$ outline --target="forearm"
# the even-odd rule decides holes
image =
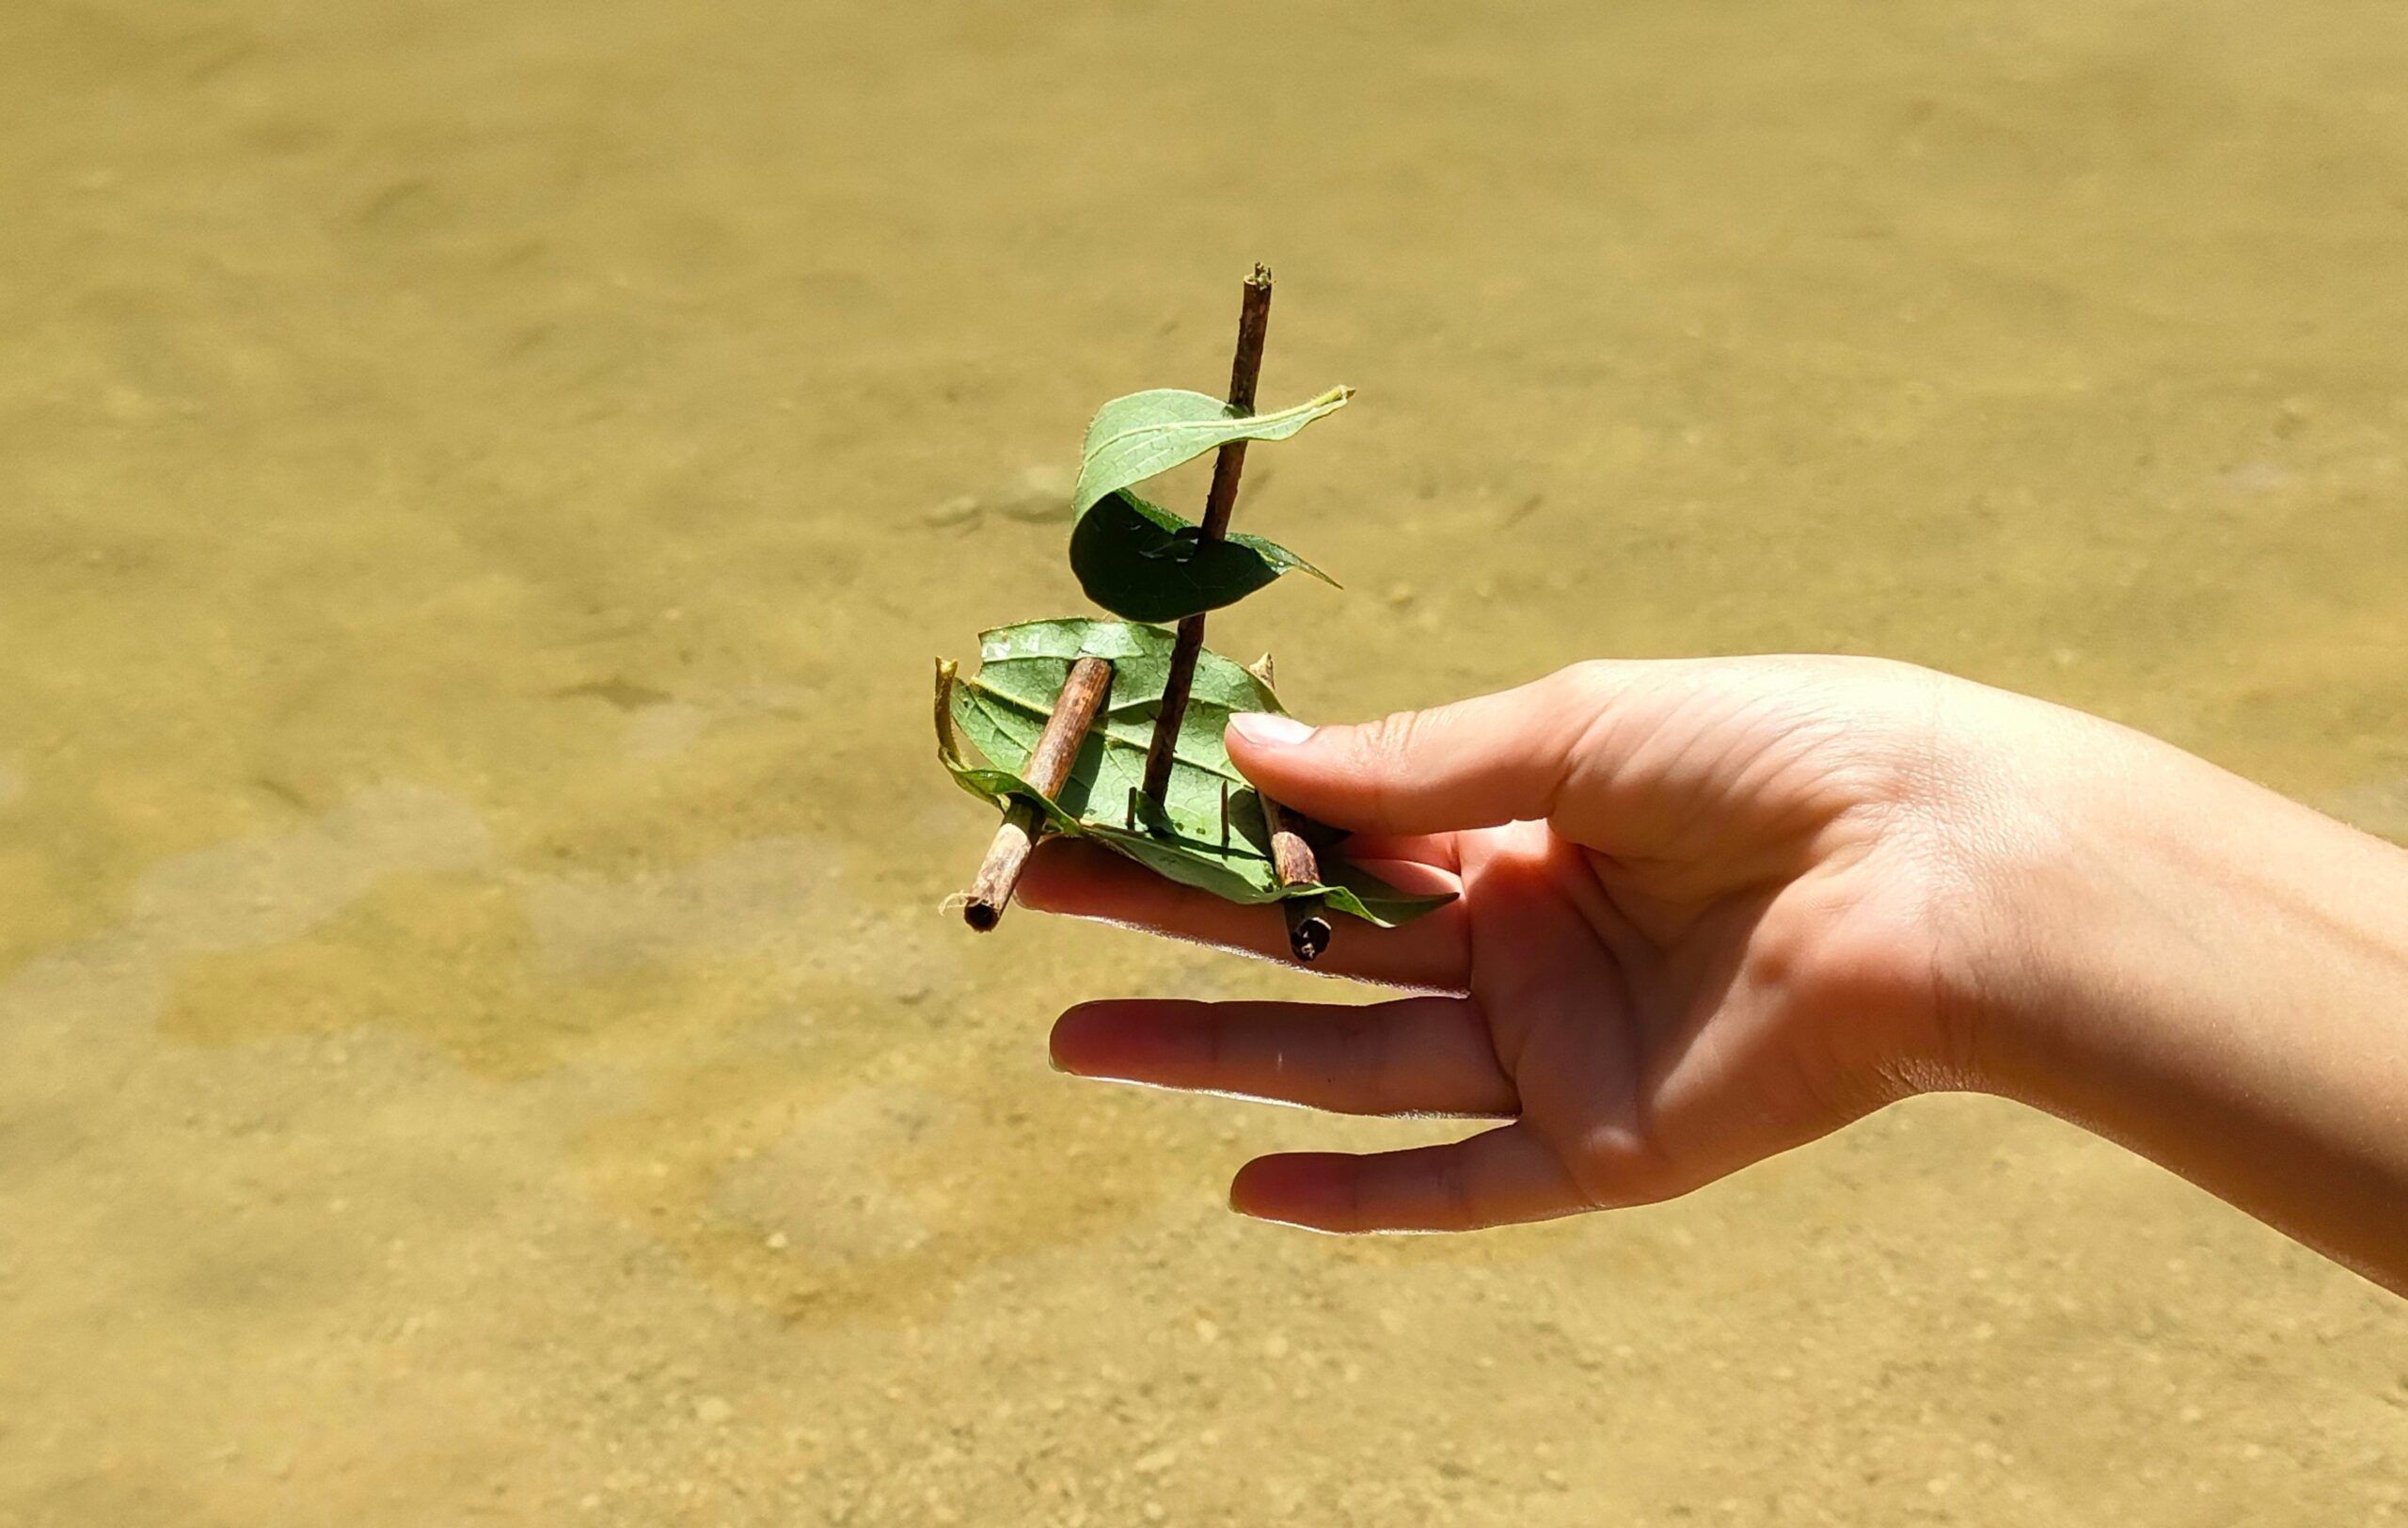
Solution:
[[[2021,854],[2002,905],[2005,977],[1985,1025],[1983,1082],[2116,1139],[2392,1288],[2408,1293],[2408,854],[2167,748],[2128,736],[2097,751],[2098,772],[2030,818],[2046,851]]]

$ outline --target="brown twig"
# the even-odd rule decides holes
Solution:
[[[1022,772],[1022,778],[1050,800],[1058,795],[1108,692],[1113,670],[1108,660],[1086,656],[1072,664],[1053,710]],[[1044,814],[1036,804],[1022,801],[1012,805],[998,829],[969,893],[963,911],[969,927],[981,932],[994,930],[1008,904],[1030,854],[1044,827]]]
[[[1321,875],[1315,852],[1291,823],[1289,812],[1274,800],[1257,791],[1270,838],[1274,868],[1281,884],[1290,886],[1319,883]],[[1329,947],[1334,931],[1322,897],[1285,898],[1281,904],[1292,954],[1301,962],[1311,963]],[[1248,669],[1268,689],[1274,688],[1274,663],[1267,653]]]
[[[1320,881],[1317,860],[1309,844],[1288,824],[1286,812],[1267,796],[1260,801],[1271,831],[1275,867],[1283,885],[1309,884]],[[1334,933],[1323,899],[1318,896],[1284,898],[1281,904],[1291,951],[1300,962],[1310,963],[1327,949]]]
[[[1155,726],[1149,745],[1143,787],[1146,798],[1159,807],[1164,803],[1179,737],[1205,633],[1206,616],[1202,612],[1180,621]],[[1272,290],[1271,271],[1258,263],[1244,285],[1239,335],[1233,360],[1228,406],[1234,414],[1254,413]],[[1247,444],[1238,439],[1219,447],[1198,543],[1205,546],[1224,538],[1234,509]]]

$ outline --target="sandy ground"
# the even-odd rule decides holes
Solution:
[[[1215,627],[1231,651],[1280,647],[1284,685],[1310,715],[1363,714],[1517,679],[1582,654],[1835,647],[1910,657],[2115,713],[2397,836],[2408,832],[2408,21],[2385,3],[1188,6],[1081,6],[11,0],[0,21],[0,1525],[634,1523],[2357,1524],[2408,1518],[2408,1310],[2161,1173],[2060,1124],[1979,1099],[1926,1099],[1674,1205],[1475,1238],[1332,1242],[1228,1218],[1224,1179],[1252,1151],[1432,1132],[1078,1085],[1046,1071],[1043,1027],[1078,995],[1306,992],[1310,979],[1022,915],[981,942],[940,913],[987,831],[927,756],[927,664],[991,622],[1076,610],[1054,483],[1094,403],[1140,385],[1216,385],[1246,263],[1280,273],[1266,399],[1352,382],[1357,406],[1251,470],[1245,519],[1337,572],[1350,592],[1282,585]]]

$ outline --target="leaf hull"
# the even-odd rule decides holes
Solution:
[[[1353,866],[1331,867],[1321,883],[1284,886],[1277,878],[1260,799],[1229,761],[1222,740],[1228,717],[1237,710],[1285,711],[1269,687],[1228,659],[1207,652],[1199,661],[1165,800],[1159,813],[1141,798],[1139,787],[1173,637],[1167,630],[1133,623],[1067,619],[998,629],[981,635],[982,665],[975,677],[958,680],[949,665],[939,665],[937,719],[940,757],[963,789],[1005,807],[1016,800],[1038,803],[1052,830],[1095,841],[1166,877],[1242,904],[1264,904],[1296,897],[1323,896],[1337,910],[1384,927],[1406,921],[1450,899],[1408,896]],[[1112,692],[1058,798],[1046,800],[1020,774],[1073,661],[1084,656],[1105,657],[1115,663]],[[956,731],[968,737],[988,764],[969,764],[960,756]]]

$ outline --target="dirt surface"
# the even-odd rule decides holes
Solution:
[[[1075,610],[1058,488],[1091,407],[1141,385],[1216,386],[1246,265],[1279,272],[1265,400],[1352,382],[1356,405],[1292,447],[1258,452],[1244,516],[1349,583],[1276,588],[1215,626],[1230,651],[1275,645],[1298,708],[1326,718],[1450,697],[1588,655],[1833,647],[1912,658],[2110,712],[2394,835],[2408,830],[2408,28],[2396,3],[1181,5],[1064,6],[16,0],[0,10],[0,1525],[633,1523],[2359,1524],[2408,1516],[2408,1310],[2213,1202],[2076,1130],[1985,1100],[1926,1099],[1673,1205],[1467,1239],[1334,1241],[1232,1220],[1221,1186],[1253,1151],[1437,1133],[1075,1084],[1047,1072],[1041,1035],[1061,1004],[1104,992],[1303,993],[1309,979],[1021,914],[981,941],[942,913],[988,831],[929,757],[927,665],[987,623]]]

